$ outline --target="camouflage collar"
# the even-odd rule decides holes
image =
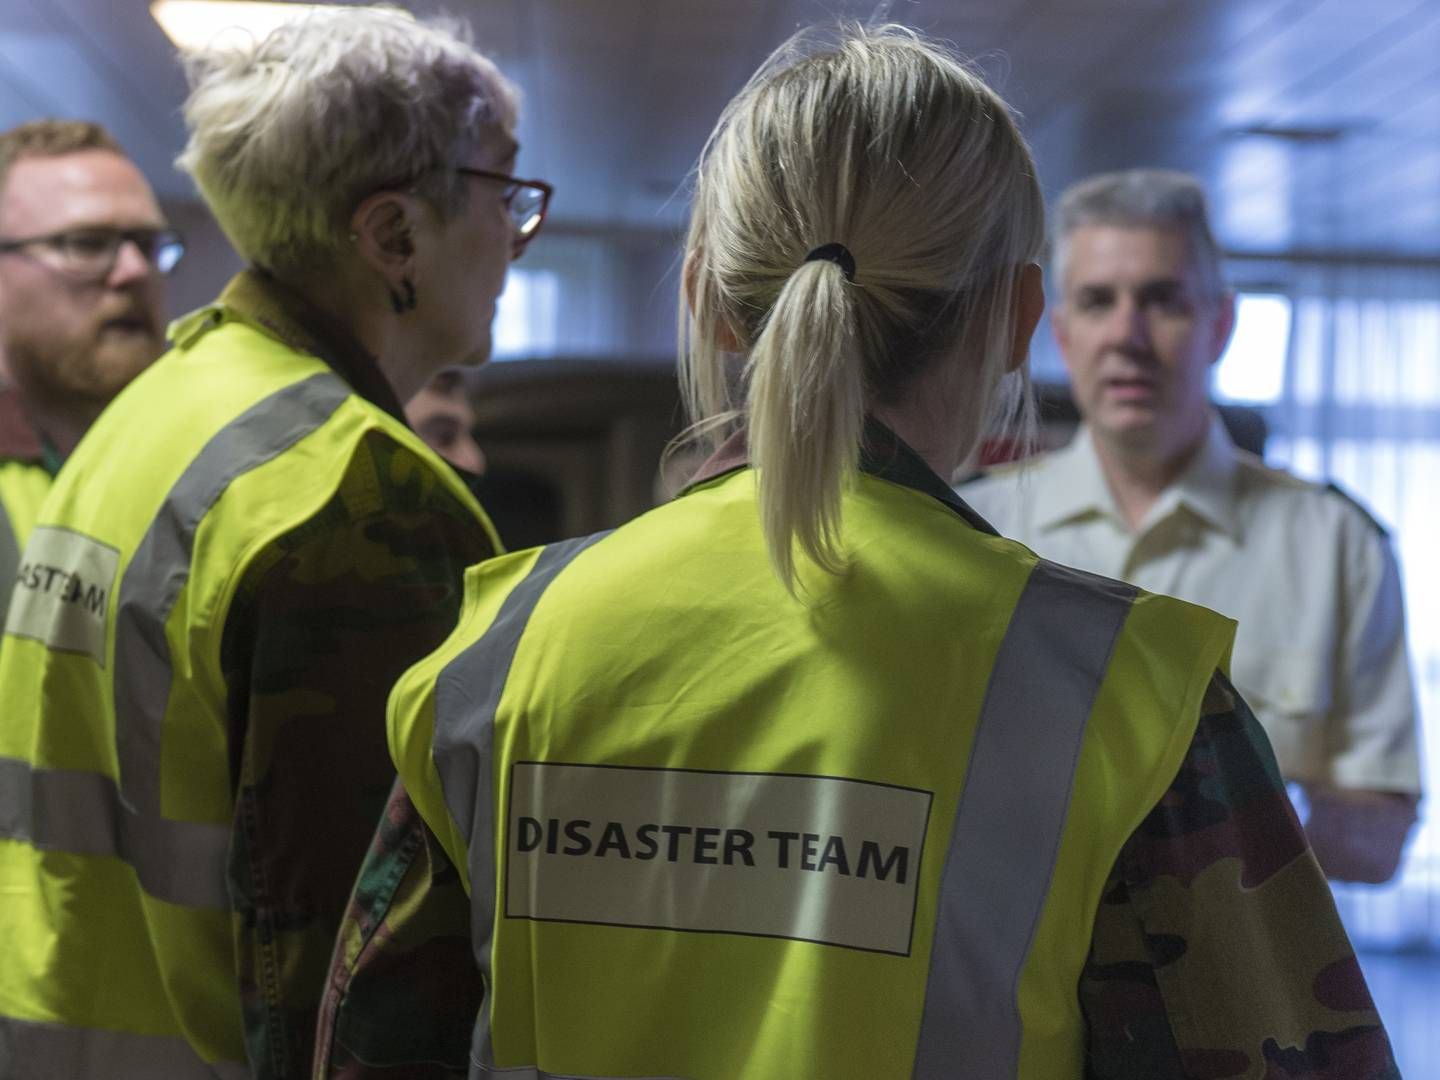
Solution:
[[[951,509],[975,529],[990,535],[998,535],[996,530],[933,471],[920,455],[889,427],[874,417],[867,415],[861,452],[860,471],[931,496]],[[700,467],[686,488],[685,492],[730,472],[749,467],[746,431],[741,429],[732,434]]]
[[[362,397],[404,423],[402,406],[375,359],[345,326],[311,303],[296,291],[261,269],[251,268],[238,273],[224,289],[217,303],[242,319],[263,329],[290,347],[313,355],[324,361]]]

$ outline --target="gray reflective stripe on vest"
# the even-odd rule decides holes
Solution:
[[[0,756],[0,837],[29,843],[34,847],[86,855],[118,857],[132,866],[146,891],[176,903],[199,906],[215,906],[215,881],[225,882],[228,827],[168,820],[162,828],[124,808],[116,783],[109,778],[92,772],[57,769],[35,769],[26,761]]]
[[[66,770],[34,769],[22,762],[30,777],[12,776],[13,764],[7,767],[5,805],[0,811],[11,834],[29,837],[37,846],[120,856],[132,865],[144,890],[155,898],[187,906],[225,910],[230,907],[225,872],[231,826],[170,820],[160,816],[160,736],[173,677],[164,625],[190,574],[194,536],[201,520],[237,477],[274,459],[323,425],[352,392],[339,377],[327,371],[285,387],[249,408],[214,435],[175,483],[131,558],[119,587],[115,635],[115,737],[120,770],[119,787],[97,775],[90,780]]]
[[[487,988],[472,1040],[472,1074],[492,1059],[489,1046],[491,983],[490,943],[494,928],[495,864],[493,829],[493,730],[497,710],[519,642],[541,596],[559,573],[586,548],[609,533],[601,533],[544,547],[524,580],[512,590],[484,634],[450,662],[438,676],[435,692],[434,758],[447,807],[466,837],[471,884],[473,949]]]
[[[1042,561],[1034,568],[1012,615],[986,693],[945,859],[923,1014],[913,1075],[916,1079],[997,1080],[1017,1076],[1022,1032],[1017,987],[1049,888],[1067,814],[1077,760],[1090,712],[1137,590],[1132,587]]]
[[[7,1080],[171,1080],[250,1080],[252,1074],[247,1064],[235,1062],[206,1063],[199,1059],[192,1047],[183,1039],[41,1023],[0,1016],[0,1076]]]
[[[2,633],[8,614],[8,608],[19,568],[21,556],[20,546],[5,502],[0,498],[0,633]]]
[[[236,478],[276,458],[323,425],[352,391],[339,377],[326,371],[285,387],[249,408],[214,435],[177,480],[128,563],[118,593],[115,638],[115,708],[121,791],[126,803],[142,814],[158,814],[160,806],[160,738],[172,677],[165,623],[190,574],[193,540],[200,522]]]

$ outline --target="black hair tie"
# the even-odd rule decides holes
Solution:
[[[805,258],[804,262],[820,260],[835,262],[842,270],[846,279],[853,283],[856,267],[853,255],[842,243],[829,243],[812,249]]]

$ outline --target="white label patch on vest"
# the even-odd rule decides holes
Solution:
[[[119,562],[118,550],[75,531],[42,525],[35,528],[21,558],[5,628],[5,633],[41,641],[54,650],[88,655],[103,667],[106,661],[106,624]]]
[[[794,939],[899,955],[910,953],[924,842],[932,797],[928,791],[833,777],[518,762],[512,766],[505,843],[505,915],[509,917]]]

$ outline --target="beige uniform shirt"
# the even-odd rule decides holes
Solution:
[[[1046,558],[1210,607],[1238,621],[1231,677],[1268,733],[1285,778],[1346,788],[1420,793],[1419,748],[1413,683],[1405,642],[1403,604],[1397,565],[1388,538],[1367,514],[1342,494],[1297,478],[1237,449],[1216,417],[1203,450],[1183,475],[1164,493],[1135,532],[1128,530],[1103,477],[1088,430],[1082,426],[1070,446],[1024,465],[1007,467],[959,488],[961,496],[1005,536],[1019,540]]]

